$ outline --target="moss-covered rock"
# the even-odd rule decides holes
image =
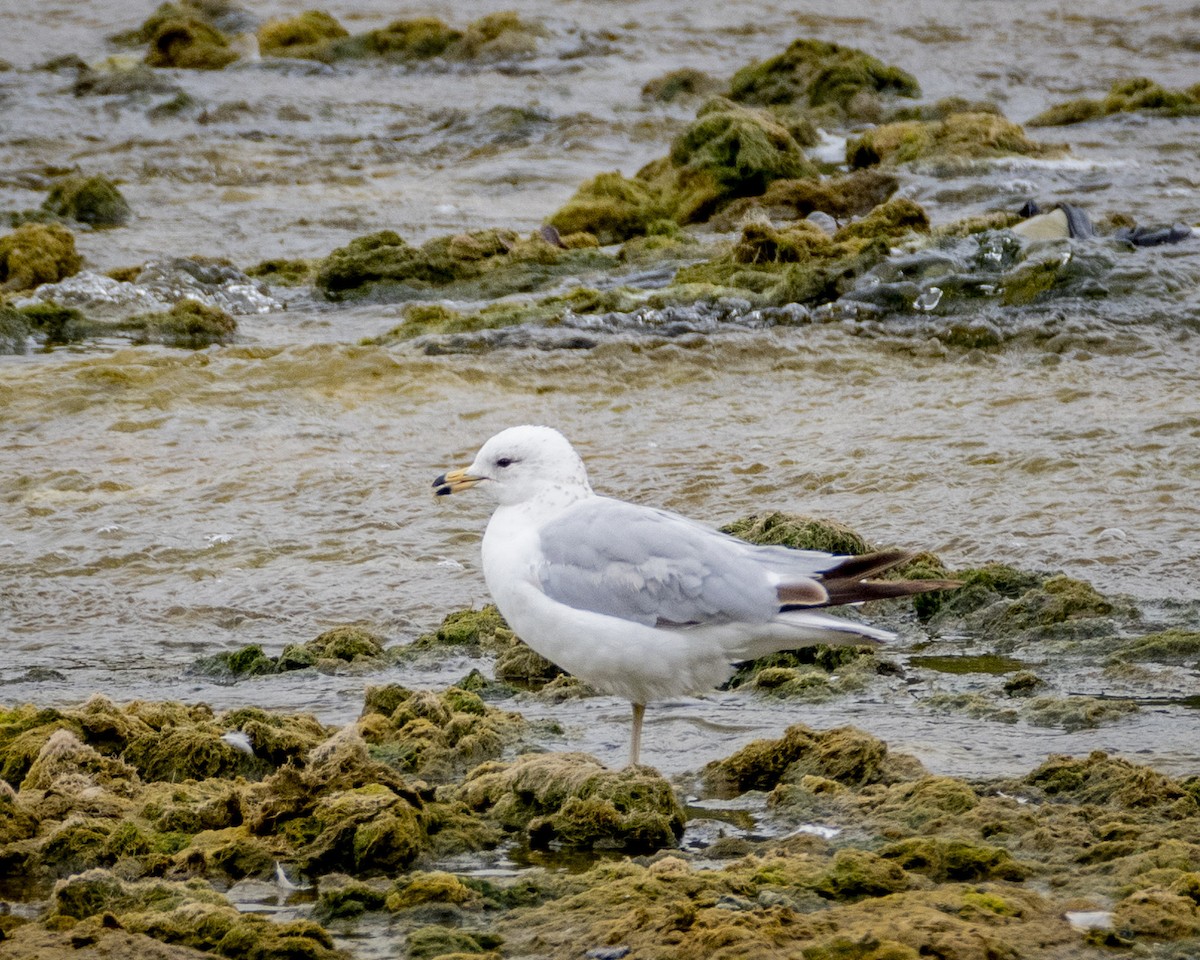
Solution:
[[[955,114],[945,120],[929,121],[904,121],[878,126],[848,141],[846,149],[847,163],[854,169],[881,164],[892,166],[919,161],[941,162],[983,159],[1007,156],[1046,156],[1061,153],[1061,149],[1031,141],[1018,124],[991,113]]]
[[[423,61],[442,56],[463,37],[462,31],[454,29],[436,17],[416,17],[396,20],[383,27],[318,47],[316,59],[333,60],[376,58],[403,63]]]
[[[612,243],[650,232],[664,220],[680,225],[704,221],[736,198],[760,195],[773,181],[818,177],[818,170],[807,158],[789,128],[765,111],[754,110],[717,96],[702,106],[691,124],[674,139],[669,155],[644,166],[632,179],[615,172],[602,174],[582,185],[573,197],[546,222],[563,234],[585,232],[595,236],[603,243]]]
[[[1020,881],[1026,878],[1027,872],[1005,849],[958,839],[947,839],[939,837],[913,837],[884,846],[878,853],[882,857],[895,862],[907,871],[923,874],[936,882],[977,882],[989,880]]]
[[[290,18],[270,21],[260,27],[257,34],[260,53],[265,56],[293,57],[322,60],[328,58],[331,41],[349,36],[349,32],[330,14],[319,10],[309,10]]]
[[[730,86],[730,97],[736,101],[764,106],[797,103],[810,108],[821,108],[825,114],[846,118],[869,117],[876,111],[879,96],[918,97],[920,93],[917,81],[903,70],[883,63],[874,57],[854,48],[802,37],[793,42],[782,54],[748,66],[735,73]]]
[[[1152,808],[1165,808],[1172,817],[1196,817],[1200,810],[1197,797],[1181,783],[1151,769],[1096,750],[1084,758],[1055,755],[1030,773],[1024,781],[1027,785],[1038,788],[1050,799],[1059,802],[1106,805],[1135,809]]]
[[[176,19],[168,19],[159,24],[150,38],[145,61],[149,66],[186,69],[219,70],[238,59],[238,52],[231,48],[228,38],[219,30],[204,20],[189,17]]]
[[[202,349],[214,344],[228,343],[237,331],[237,321],[226,311],[190,298],[185,298],[174,304],[169,310],[137,315],[121,323],[123,328],[135,332],[137,342],[158,343],[189,349]]]
[[[56,282],[77,273],[82,266],[82,259],[76,251],[74,234],[65,227],[55,224],[26,223],[0,239],[0,292],[22,291],[34,288],[42,284]]]
[[[335,250],[319,264],[314,282],[318,290],[332,300],[369,296],[391,300],[419,299],[434,291],[470,299],[491,298],[510,293],[534,290],[566,272],[611,263],[611,259],[588,249],[569,250],[552,243],[539,232],[525,239],[513,231],[490,229],[434,238],[415,248],[393,231],[382,231],[352,240],[347,246]]]
[[[509,10],[488,14],[470,23],[462,35],[447,52],[447,56],[457,59],[486,62],[491,62],[527,58],[535,53],[541,39],[547,36],[547,30],[540,22],[521,17],[517,12]]]
[[[544,848],[553,843],[589,849],[599,847],[648,852],[675,844],[683,830],[684,814],[669,783],[647,767],[631,767],[615,772],[605,770],[596,760],[581,754],[528,755],[510,764],[491,763],[480,766],[464,781],[459,796],[472,809],[488,815],[507,829],[523,833],[531,846]]]
[[[1130,78],[1116,81],[1103,99],[1079,99],[1055,105],[1027,121],[1027,126],[1042,127],[1075,124],[1122,112],[1143,112],[1174,117],[1200,115],[1200,84],[1181,90],[1170,90],[1147,78]]]
[[[498,758],[506,748],[516,743],[526,731],[521,716],[488,707],[476,693],[453,687],[436,694],[430,691],[410,691],[395,685],[369,688],[359,728],[362,736],[371,746],[371,755],[399,770],[434,780],[449,779],[486,760]]]
[[[717,93],[721,84],[708,74],[694,68],[681,68],[647,81],[642,87],[641,95],[644,100],[664,103],[668,103],[687,97],[705,96]]]
[[[1190,661],[1200,655],[1200,632],[1177,629],[1170,629],[1134,638],[1121,646],[1114,656],[1119,660],[1148,661],[1171,663]]]
[[[814,775],[849,785],[887,782],[895,777],[900,766],[889,754],[886,743],[850,727],[818,732],[801,725],[792,725],[780,739],[754,741],[727,758],[710,763],[703,771],[704,780],[712,790],[722,795],[737,794],[750,790],[770,790],[786,776],[790,778],[806,775]]]
[[[96,227],[114,227],[126,225],[132,214],[129,204],[116,185],[106,177],[99,175],[87,177],[80,175],[71,175],[55,182],[42,206],[49,213]]]

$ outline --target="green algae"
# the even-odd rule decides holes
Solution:
[[[710,75],[694,68],[681,68],[651,79],[642,86],[641,95],[644,100],[662,103],[670,103],[682,98],[691,97],[706,96],[717,93],[722,85]]]
[[[76,251],[74,233],[59,224],[26,223],[0,238],[0,293],[28,290],[45,283],[53,283],[78,273],[82,266],[82,259]]]
[[[449,58],[482,62],[490,62],[525,58],[535,53],[541,39],[548,35],[546,28],[538,21],[521,18],[516,11],[509,10],[488,14],[468,24],[462,35],[447,52]]]
[[[606,770],[593,759],[581,754],[527,755],[510,764],[487,763],[474,770],[460,788],[459,796],[471,809],[484,812],[507,830],[520,831],[533,848],[544,848],[553,843],[580,848],[608,847],[634,851],[651,851],[666,846],[673,846],[682,832],[685,817],[670,785],[650,767],[631,767],[615,772]]]
[[[228,38],[219,30],[204,20],[189,17],[176,19],[168,19],[160,23],[149,38],[149,46],[144,62],[151,67],[164,67],[180,69],[221,70],[239,58],[237,51],[231,48]]]
[[[908,657],[908,664],[912,666],[955,675],[978,674],[1003,675],[1020,671],[1024,665],[1022,661],[1009,657],[991,653],[974,655],[916,656]]]
[[[800,222],[780,229],[766,223],[754,222],[743,226],[741,237],[730,252],[707,261],[683,268],[677,272],[675,280],[677,285],[703,285],[706,289],[747,297],[756,305],[764,306],[797,303],[822,303],[834,300],[851,288],[855,280],[888,256],[888,243],[882,239],[867,241],[856,239],[841,241],[830,237],[809,221]]]
[[[504,944],[504,938],[494,933],[483,931],[470,931],[440,926],[429,925],[412,930],[408,936],[408,957],[412,960],[434,960],[439,957],[448,958],[482,957],[486,960],[494,960],[500,956],[494,949]]]
[[[1008,156],[1047,156],[1060,154],[1062,149],[1031,141],[1018,124],[992,113],[954,114],[944,120],[922,121],[903,121],[880,125],[847,142],[846,161],[852,169],[882,164],[892,166],[915,162],[941,162],[986,159]]]
[[[246,269],[247,276],[258,278],[272,284],[283,286],[302,286],[310,284],[314,279],[316,267],[312,260],[275,258],[262,261]]]
[[[121,327],[135,333],[135,343],[159,343],[187,349],[202,349],[215,344],[230,342],[237,330],[237,321],[225,311],[190,298],[185,298],[172,305],[169,310],[137,315],[122,322]]]
[[[443,56],[453,45],[462,40],[463,32],[450,27],[442,20],[432,17],[397,19],[384,27],[360,34],[319,44],[310,51],[300,55],[331,62],[340,60],[376,58],[399,63],[417,62]]]
[[[744,67],[735,74],[730,83],[730,97],[736,101],[764,106],[798,103],[811,109],[820,110],[823,115],[841,119],[870,117],[877,111],[880,96],[918,97],[921,93],[917,81],[908,73],[854,48],[812,39],[800,38],[793,42],[782,54]]]
[[[47,346],[78,342],[105,329],[104,325],[89,321],[81,311],[47,302],[41,302],[18,307],[0,304],[0,353],[23,353],[31,336],[38,336]]]
[[[860,731],[848,727],[819,732],[798,724],[788,727],[780,739],[754,741],[724,760],[711,762],[703,771],[704,782],[718,795],[735,795],[751,790],[770,790],[786,776],[793,779],[800,776],[812,775],[849,785],[886,782],[898,775],[897,770],[907,762],[890,757],[885,743]]]
[[[1113,655],[1115,659],[1126,661],[1149,661],[1173,663],[1187,660],[1200,655],[1200,632],[1177,629],[1169,629],[1164,631],[1143,635],[1123,644]]]
[[[510,646],[514,635],[494,604],[488,604],[478,610],[469,609],[456,611],[446,615],[441,623],[433,632],[421,635],[413,643],[413,648],[424,649],[446,646],[461,647],[474,652],[501,653]]]
[[[46,212],[95,227],[118,227],[127,224],[132,215],[131,207],[116,185],[106,177],[99,175],[90,176],[72,175],[55,182],[42,206]]]
[[[448,780],[478,764],[498,757],[526,733],[521,716],[488,707],[476,693],[452,687],[437,694],[427,691],[410,691],[395,685],[369,688],[358,728],[370,747],[371,756],[399,770],[433,780]]]
[[[276,56],[312,59],[324,59],[331,41],[349,36],[349,32],[331,14],[318,10],[309,10],[290,18],[269,21],[260,27],[257,34],[260,53],[264,56]]]
[[[382,231],[357,238],[330,253],[318,266],[313,284],[323,295],[332,300],[371,297],[384,300],[427,299],[430,293],[465,299],[492,299],[506,294],[536,290],[564,274],[612,265],[612,258],[590,249],[566,249],[550,242],[538,232],[524,239],[514,231],[491,229],[433,238],[419,247],[411,246],[393,231]]]
[[[569,201],[546,221],[563,235],[586,231],[603,243],[613,243],[651,232],[651,228],[665,220],[680,225],[705,221],[724,206],[740,197],[760,195],[772,181],[818,177],[818,173],[789,129],[768,112],[745,107],[717,96],[698,109],[695,120],[673,140],[669,155],[649,163],[630,179],[617,172],[603,173],[583,184]]]
[[[262,960],[287,957],[296,960],[346,960],[347,954],[335,948],[330,934],[314,922],[302,920],[274,923],[264,917],[242,914],[203,882],[178,883],[161,880],[125,882],[106,870],[91,870],[56,885],[51,921],[60,920],[68,924],[103,914],[113,916],[113,922],[127,930],[145,934],[164,943],[190,947],[235,960]]]
[[[390,661],[391,653],[385,649],[385,639],[366,629],[351,624],[333,628],[306,642],[286,646],[277,657],[268,656],[258,644],[252,644],[231,652],[199,658],[189,667],[189,672],[218,679],[238,679],[276,674],[311,668],[326,673],[349,671],[367,671],[383,667]]]
[[[1010,853],[1002,848],[955,839],[923,836],[909,838],[883,847],[878,853],[881,857],[895,862],[906,871],[920,873],[938,883],[951,882],[977,882],[989,880],[1020,881],[1026,879],[1028,871],[1015,861]]]
[[[1147,78],[1138,77],[1115,81],[1106,97],[1099,99],[1078,99],[1053,106],[1027,121],[1027,126],[1044,127],[1075,124],[1123,112],[1143,112],[1170,117],[1193,116],[1200,114],[1200,84],[1181,90],[1170,90]]]
[[[752,211],[763,210],[773,219],[801,219],[814,212],[826,213],[838,220],[861,217],[887,201],[898,188],[899,182],[895,175],[877,168],[867,168],[842,175],[821,179],[782,179],[771,182],[760,197],[746,198],[731,204],[713,221],[715,225],[735,227]]]

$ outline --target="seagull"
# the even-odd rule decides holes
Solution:
[[[888,631],[821,612],[823,608],[956,587],[956,581],[868,579],[914,556],[909,551],[887,550],[855,556],[750,544],[674,513],[593,493],[582,459],[561,432],[546,426],[525,425],[508,428],[486,441],[469,467],[449,471],[432,482],[438,497],[481,487],[497,501],[482,541],[482,565],[487,587],[506,622],[532,649],[597,690],[626,699],[633,705],[629,764],[638,764],[645,704],[714,688],[729,679],[735,663],[806,645],[881,643],[894,637]]]

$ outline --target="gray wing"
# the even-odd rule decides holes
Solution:
[[[538,572],[542,588],[550,598],[570,606],[651,625],[684,625],[718,621],[765,623],[778,614],[781,605],[776,589],[782,575],[791,580],[812,577],[831,565],[831,554],[750,545],[674,514],[598,496],[582,501],[539,529],[544,560]]]

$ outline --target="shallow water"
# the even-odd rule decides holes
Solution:
[[[1012,346],[990,354],[948,351],[926,334],[846,323],[671,337],[636,331],[601,336],[588,351],[511,347],[481,354],[426,356],[420,346],[358,346],[397,324],[399,306],[331,307],[292,292],[289,311],[241,319],[239,345],[195,353],[106,342],[0,361],[0,702],[155,697],[312,710],[331,723],[355,716],[365,682],[449,683],[471,668],[464,660],[418,676],[276,677],[221,688],[183,673],[195,657],[258,642],[273,654],[332,625],[358,621],[399,642],[432,628],[447,611],[486,601],[477,550],[488,507],[481,498],[431,499],[432,476],[468,461],[481,440],[515,421],[552,422],[577,442],[599,491],[673,509],[718,524],[767,508],[840,518],[875,542],[935,550],[954,567],[995,560],[1066,573],[1147,602],[1200,599],[1200,314],[1194,293],[1170,304],[1135,303],[1133,316],[1071,317],[1078,332],[1051,346]],[[152,4],[88,2],[9,14],[0,54],[19,69],[0,74],[0,209],[36,207],[51,171],[75,165],[118,178],[138,215],[130,228],[81,236],[91,266],[100,270],[167,253],[225,256],[244,266],[272,256],[317,256],[368,230],[393,227],[410,239],[492,224],[530,230],[597,170],[632,171],[659,154],[696,104],[645,107],[637,95],[644,81],[686,64],[723,76],[805,34],[860,46],[917,74],[929,100],[952,94],[994,100],[1017,121],[1071,96],[1100,96],[1115,78],[1148,74],[1169,87],[1193,83],[1200,14],[1189,2],[1127,6],[989,2],[841,4],[837,17],[798,13],[792,4],[730,3],[698,12],[681,3],[497,3],[456,11],[462,20],[513,6],[551,26],[544,57],[519,67],[413,71],[361,65],[324,73],[262,64],[174,77],[207,112],[152,122],[146,103],[71,96],[69,75],[27,69],[51,56],[74,51],[93,62],[111,53],[102,37],[140,22]],[[919,685],[883,684],[853,702],[785,706],[734,693],[651,708],[645,752],[664,771],[679,774],[794,721],[859,724],[938,770],[969,776],[1028,770],[1048,753],[1115,749],[1176,773],[1196,771],[1195,711],[1158,705],[1096,731],[1072,733],[932,714],[918,700],[938,682],[922,674]],[[940,223],[1028,197],[1084,202],[1094,218],[1123,211],[1146,223],[1200,222],[1194,151],[1199,121],[1129,117],[1035,134],[1072,143],[1071,161],[1006,163],[944,177],[908,175],[904,188]],[[619,764],[625,754],[625,705],[605,698],[551,706],[522,701],[514,707],[564,724],[562,743]],[[336,2],[327,8],[355,30],[438,9]],[[1174,258],[1186,279],[1200,256],[1193,247],[1130,256]],[[1106,692],[1094,663],[1079,667],[1074,692]],[[1169,697],[1200,693],[1196,672],[1179,671]],[[274,2],[254,7],[263,18],[304,7]],[[515,128],[496,109],[531,110]]]

